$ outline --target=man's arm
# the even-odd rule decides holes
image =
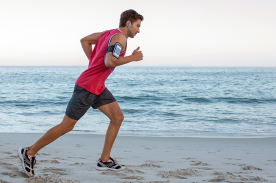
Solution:
[[[90,57],[92,53],[92,45],[95,44],[96,44],[97,40],[98,40],[102,33],[94,33],[92,34],[87,36],[81,39],[81,44],[84,51],[88,59],[90,59]]]
[[[140,47],[137,48],[137,49],[133,51],[132,55],[125,57],[119,57],[119,59],[118,59],[115,57],[114,57],[112,52],[108,52],[106,55],[105,60],[105,65],[108,67],[113,67],[121,65],[134,61],[138,61],[143,60],[143,55],[141,51],[139,51]],[[118,34],[114,36],[111,41],[110,44],[111,45],[116,44],[114,43],[119,42],[123,47],[122,51],[123,50],[125,50],[126,46],[126,39],[124,35],[122,34]]]

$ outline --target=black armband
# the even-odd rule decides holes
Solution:
[[[119,59],[119,55],[120,55],[122,49],[122,45],[120,43],[116,42],[115,44],[108,47],[107,53],[110,52],[112,52],[113,56],[117,58],[118,59]]]

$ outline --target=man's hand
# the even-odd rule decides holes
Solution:
[[[97,40],[98,40],[102,33],[94,33],[92,34],[87,36],[81,39],[81,43],[84,51],[88,59],[89,60],[92,53],[92,45],[95,44],[96,44]]]
[[[133,61],[138,61],[143,60],[143,55],[142,51],[139,51],[140,47],[139,47],[133,51],[132,55]]]
[[[106,55],[105,60],[105,65],[108,67],[114,67],[126,64],[133,61],[138,61],[143,60],[143,55],[141,51],[139,51],[140,47],[139,47],[133,51],[132,55],[125,57],[119,57],[119,59],[113,56],[112,52],[108,52]],[[110,43],[110,45],[113,45],[114,43],[119,42],[123,47],[122,51],[124,51],[126,47],[126,37],[122,34],[116,34],[112,39]]]

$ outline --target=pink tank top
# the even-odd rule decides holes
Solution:
[[[97,41],[89,60],[89,64],[88,69],[83,72],[79,77],[76,82],[77,85],[96,95],[100,94],[104,91],[105,87],[105,82],[107,78],[112,72],[115,68],[116,67],[108,67],[106,66],[104,61],[107,50],[112,37],[117,34],[122,34],[122,32],[118,29],[111,29],[113,30],[104,31]],[[120,54],[120,56],[124,56],[126,52],[126,49],[124,52]]]

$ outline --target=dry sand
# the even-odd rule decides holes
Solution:
[[[0,183],[7,182],[24,183],[40,183],[49,182],[54,183],[89,182],[126,182],[167,183],[192,182],[276,182],[276,138],[212,138],[178,137],[140,137],[120,136],[117,138],[112,151],[112,157],[127,166],[127,170],[118,172],[108,171],[99,171],[95,170],[96,162],[100,155],[104,141],[104,135],[87,135],[67,134],[51,144],[42,149],[37,155],[37,163],[35,167],[36,176],[28,179],[22,170],[21,163],[17,155],[17,148],[21,146],[28,146],[35,142],[43,134],[18,134],[2,133],[0,136]]]

